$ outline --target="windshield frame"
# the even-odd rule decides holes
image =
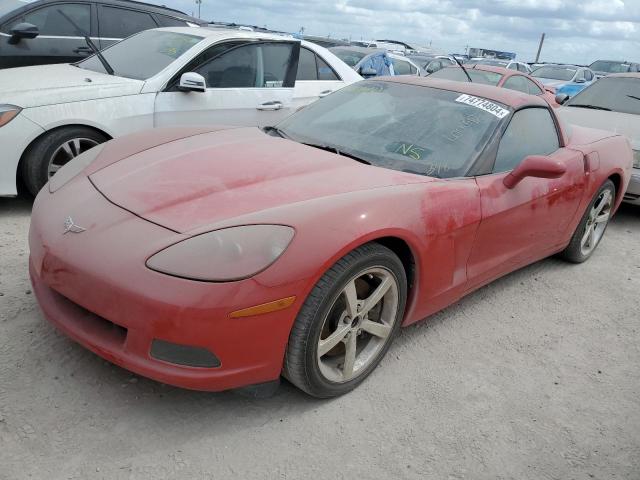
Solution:
[[[286,138],[297,143],[320,147],[324,149],[334,149],[341,152],[347,157],[358,157],[362,162],[378,168],[382,168],[404,174],[409,174],[444,180],[467,179],[483,175],[492,174],[488,165],[492,164],[492,158],[495,154],[494,150],[516,109],[510,105],[505,104],[497,100],[478,96],[477,98],[490,102],[508,111],[507,115],[492,123],[488,123],[487,130],[482,136],[481,141],[475,146],[469,159],[458,169],[464,169],[459,175],[445,176],[431,175],[424,173],[402,169],[398,169],[382,164],[375,156],[383,158],[383,155],[357,150],[344,145],[340,145],[334,141],[326,142],[320,137],[299,136],[288,129],[287,124],[294,121],[297,116],[309,111],[308,109],[301,110],[281,121],[276,128]],[[457,89],[431,85],[425,85],[401,82],[390,80],[371,79],[356,83],[362,85],[375,82],[386,83],[407,87],[428,89],[460,96],[465,95],[473,96]],[[314,105],[324,100],[322,99],[314,103]]]
[[[146,82],[159,75],[177,62],[185,59],[187,54],[202,45],[208,37],[195,34],[176,32],[169,28],[158,28],[156,29],[151,29],[138,32],[110,45],[103,49],[100,49],[100,53],[106,58],[108,62],[114,70],[114,76],[127,79]],[[162,32],[198,39],[194,44],[158,71],[151,75],[145,78],[137,78],[132,76],[128,76],[118,71],[107,56],[109,50],[135,37],[150,32]],[[89,61],[91,59],[97,58],[96,54],[94,54],[70,64],[81,69],[97,73],[108,74],[100,70],[96,70],[82,67],[82,63]]]

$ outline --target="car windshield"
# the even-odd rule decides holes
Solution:
[[[464,177],[500,123],[511,112],[505,106],[492,101],[451,91],[421,86],[375,80],[368,80],[351,85],[309,106],[284,120],[278,127],[281,133],[292,140],[326,149],[334,149],[378,167],[441,178]]]
[[[11,0],[0,0],[0,17],[1,17],[17,9],[26,5],[31,1]]]
[[[157,74],[203,39],[199,36],[159,30],[147,30],[127,38],[102,51],[104,57],[113,69],[115,75],[132,79],[145,80]],[[76,64],[79,68],[106,73],[105,69],[98,57],[94,55]]]
[[[509,63],[505,61],[486,59],[482,60],[479,60],[473,63],[484,65],[495,66],[500,67],[506,67]]]
[[[332,49],[331,51],[346,64],[351,67],[353,67],[363,59],[368,53],[358,51],[354,50],[336,49]]]
[[[573,79],[576,73],[577,69],[568,67],[554,66],[544,66],[537,69],[531,74],[533,77],[550,79],[568,81]]]
[[[474,83],[479,83],[494,86],[498,85],[503,76],[503,75],[497,73],[467,68],[467,71]],[[431,78],[438,78],[457,81],[468,82],[468,79],[463,70],[458,65],[453,67],[448,67],[440,70],[430,75]]]
[[[626,73],[630,71],[631,65],[623,62],[608,61],[604,61],[600,60],[595,62],[590,66],[591,70],[600,72],[613,73]]]
[[[588,106],[611,110],[617,112],[640,115],[640,78],[624,77],[604,77],[596,82],[588,88],[579,93],[565,104],[567,107]]]

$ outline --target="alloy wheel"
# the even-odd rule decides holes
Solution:
[[[611,216],[611,212],[613,203],[613,196],[611,191],[607,189],[601,192],[592,207],[585,225],[585,230],[580,243],[581,253],[586,256],[590,254],[596,247],[601,240],[609,220]]]
[[[49,159],[48,164],[48,178],[50,178],[63,166],[77,156],[99,144],[96,140],[85,138],[74,138],[66,141],[56,149]]]
[[[337,383],[345,383],[359,376],[372,364],[389,339],[398,316],[399,289],[396,277],[390,270],[382,267],[370,267],[350,279],[335,299],[323,323],[317,347],[317,359],[320,372],[327,380]]]

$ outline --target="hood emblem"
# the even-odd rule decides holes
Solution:
[[[86,229],[74,223],[74,222],[71,216],[69,216],[65,219],[64,224],[64,230],[63,234],[66,234],[70,232],[75,233],[81,233],[85,231]]]

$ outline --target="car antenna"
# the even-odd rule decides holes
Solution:
[[[77,32],[83,36],[85,41],[89,47],[98,58],[105,69],[106,72],[110,75],[114,75],[114,71],[113,69],[92,41],[87,33],[82,29],[66,14],[60,9],[57,9],[57,12],[71,24],[75,28]]]
[[[449,56],[449,58],[453,60],[464,72],[469,81],[469,82],[473,83],[473,81],[469,74],[467,70],[459,60],[454,56]]]

